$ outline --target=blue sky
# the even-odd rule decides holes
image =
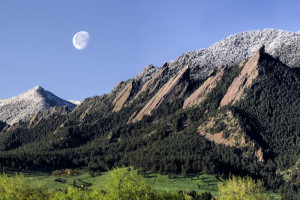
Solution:
[[[250,30],[269,28],[274,28],[292,31],[300,31],[300,1],[282,1],[254,0],[248,1],[234,0],[220,1],[212,0],[207,1],[197,0],[105,0],[53,0],[49,1],[43,0],[2,0],[0,4],[0,89],[1,87],[0,98],[10,98],[38,85],[65,99],[83,100],[84,98],[107,93],[120,81],[133,77],[150,63],[160,66],[165,62],[176,58],[185,52],[208,47],[214,43],[233,34]],[[72,46],[72,38],[75,33],[82,30],[89,32],[90,36],[90,42],[86,49],[79,51]]]

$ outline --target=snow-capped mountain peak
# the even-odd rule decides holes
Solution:
[[[24,120],[32,116],[36,113],[40,111],[44,111],[52,107],[57,106],[62,106],[67,105],[69,110],[72,111],[76,106],[74,103],[64,100],[58,97],[52,93],[44,89],[39,85],[15,97],[8,99],[0,99],[0,121],[6,122],[8,124],[14,124],[20,120]]]
[[[231,65],[240,63],[242,60],[247,59],[253,54],[260,45],[265,45],[266,51],[268,53],[274,57],[278,58],[284,63],[291,67],[298,67],[300,60],[300,32],[293,32],[275,29],[265,29],[261,30],[248,31],[232,35],[216,43],[205,49],[201,49],[185,53],[176,59],[169,62],[175,72],[180,71],[184,66],[188,65],[192,72],[192,77],[198,79],[204,78],[209,74],[212,69],[222,65]]]

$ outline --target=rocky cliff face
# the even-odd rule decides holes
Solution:
[[[35,114],[29,121],[28,126],[30,127],[39,123],[42,119],[46,119],[60,115],[66,115],[70,112],[67,106],[54,106],[56,107],[51,107],[51,108],[45,111],[41,111]]]
[[[134,86],[134,82],[131,80],[126,86],[124,89],[119,92],[113,101],[114,106],[113,111],[119,111],[126,103],[130,97],[132,93]]]
[[[50,108],[56,106],[62,106],[67,105],[70,111],[74,109],[76,105],[70,102],[64,100],[45,90],[42,87],[38,86],[16,97],[9,99],[0,99],[0,120],[7,123],[11,125],[18,122],[20,120],[25,120],[31,117],[35,114],[40,111],[44,111]]]
[[[187,98],[184,102],[183,108],[192,107],[192,106],[196,106],[202,103],[208,93],[210,93],[213,88],[215,88],[218,82],[222,77],[224,73],[224,72],[227,68],[227,66],[221,66],[215,75],[210,77],[194,92]]]
[[[125,81],[122,81],[116,85],[114,89],[109,93],[108,97],[112,99],[114,106],[113,110],[114,112],[118,111],[123,108],[126,104],[130,103],[137,98],[144,89],[142,88],[146,88],[151,79],[158,73],[160,69],[151,64],[147,66],[137,75],[137,76],[124,82]]]
[[[242,126],[240,123],[238,118],[234,117],[231,111],[222,112],[211,118],[199,126],[198,131],[203,137],[210,141],[214,142],[218,144],[222,144],[238,148],[248,147],[252,151],[249,151],[257,157],[259,161],[263,161],[263,153],[262,148],[260,145],[260,141],[256,141],[253,137],[244,131]]]
[[[156,67],[151,64],[147,66],[134,78],[134,79],[137,83],[138,81],[141,86],[143,85],[147,82],[157,73],[158,73],[159,69],[159,68]]]
[[[174,99],[178,98],[182,98],[184,96],[186,88],[189,82],[189,76],[190,70],[188,66],[187,66],[181,70],[178,74],[170,79],[148,102],[143,108],[140,112],[137,113],[135,117],[131,117],[131,121],[129,122],[134,122],[140,120],[145,115],[150,115],[152,111],[162,104]]]
[[[151,94],[158,89],[163,85],[165,79],[169,72],[169,68],[167,64],[165,65],[164,65],[159,69],[157,73],[152,76],[142,87],[134,97],[133,100],[135,100],[139,98],[142,93],[147,91],[148,90],[149,90],[149,94]]]
[[[255,78],[257,77],[259,72],[258,67],[258,63],[261,56],[261,54],[265,53],[265,47],[263,44],[257,51],[249,60],[245,65],[244,67],[237,78],[235,78],[235,79],[229,88],[227,92],[223,98],[220,104],[220,106],[224,106],[231,102],[233,103],[241,99],[242,96],[246,88],[250,86]]]

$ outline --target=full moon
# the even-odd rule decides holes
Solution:
[[[79,31],[81,32],[78,32],[74,35],[73,40],[73,44],[76,49],[81,50],[85,49],[86,48],[89,41],[89,39],[90,37],[88,32],[84,31]]]

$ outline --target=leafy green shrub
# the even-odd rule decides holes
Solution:
[[[110,175],[106,181],[105,190],[96,190],[98,189],[88,190],[84,189],[84,190],[70,186],[67,191],[59,192],[54,193],[51,199],[56,200],[99,200],[97,199],[106,200],[143,200],[180,200],[191,199],[191,197],[184,193],[173,193],[166,191],[159,193],[155,192],[151,186],[146,183],[142,176],[137,174],[137,171],[133,170],[129,170],[126,168],[117,168],[110,171]]]
[[[272,199],[272,197],[267,194],[262,182],[258,180],[259,181],[256,181],[249,177],[242,178],[233,176],[232,178],[227,180],[224,184],[219,184],[219,196],[220,200],[265,200]]]
[[[137,174],[137,173],[138,172],[133,170],[129,171],[125,168],[116,168],[110,172],[110,177],[108,177],[107,183],[105,187],[107,193],[105,195],[106,198],[111,199],[153,199],[156,197],[155,196],[153,188],[146,183],[142,176]]]
[[[67,191],[65,192],[57,192],[52,195],[49,199],[54,200],[93,200],[104,199],[103,197],[103,193],[99,190],[84,190],[76,188],[72,186],[69,186]]]
[[[0,176],[0,199],[3,200],[13,200],[42,199],[46,199],[50,195],[49,194],[45,188],[40,188],[36,190],[31,189],[30,187],[30,183],[24,179],[24,178],[23,174],[16,174],[15,180],[14,178],[8,177],[5,173],[1,175]]]

